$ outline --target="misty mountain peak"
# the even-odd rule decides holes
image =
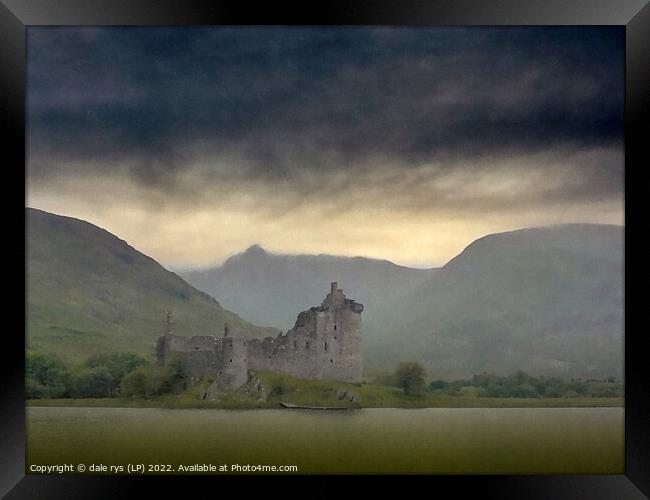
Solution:
[[[263,248],[260,244],[255,244],[248,247],[243,254],[244,256],[253,257],[263,257],[268,255],[268,254]]]
[[[225,261],[223,265],[224,267],[229,268],[233,266],[241,271],[241,266],[243,265],[247,267],[261,265],[265,265],[271,256],[271,254],[264,249],[260,244],[253,244],[242,252],[232,256]]]

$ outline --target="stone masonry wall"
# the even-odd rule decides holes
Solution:
[[[331,379],[356,383],[360,383],[362,379],[361,338],[361,314],[364,306],[346,298],[336,283],[332,283],[331,291],[321,305],[299,313],[293,328],[280,336],[261,339],[245,339],[226,336],[221,338],[210,336],[179,337],[169,333],[159,339],[157,350],[158,362],[163,362],[170,352],[182,359],[183,365],[194,376],[220,376],[227,380],[224,386],[233,387],[245,384],[248,369],[278,372],[306,379]]]

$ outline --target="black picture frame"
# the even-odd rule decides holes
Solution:
[[[25,166],[26,82],[25,43],[27,26],[60,25],[209,25],[217,24],[388,25],[450,26],[463,25],[625,25],[626,41],[625,206],[625,263],[632,263],[631,231],[640,224],[632,203],[636,198],[632,191],[639,188],[639,172],[650,164],[643,131],[649,129],[650,49],[650,7],[647,0],[455,0],[432,1],[356,0],[335,2],[303,3],[283,10],[278,3],[270,2],[253,5],[243,1],[152,0],[0,0],[0,109],[5,127],[3,150],[13,159],[4,164],[4,171],[20,176],[20,165]],[[626,293],[625,383],[625,475],[615,476],[435,476],[419,477],[422,486],[434,492],[449,488],[455,496],[476,492],[487,498],[621,499],[650,497],[650,404],[648,351],[643,348],[644,329],[632,330],[630,320],[639,298],[633,293]],[[23,297],[14,292],[5,304],[12,317],[3,334],[0,393],[2,404],[0,435],[0,493],[8,498],[118,498],[130,493],[151,495],[151,488],[169,491],[171,477],[43,476],[25,475],[24,335],[25,321]],[[24,192],[7,184],[4,213],[24,222]],[[218,481],[223,484],[226,477],[184,477],[179,480],[203,483]],[[26,255],[16,237],[9,256]],[[272,490],[280,478],[264,477],[265,489]],[[241,485],[251,477],[235,477]],[[309,481],[319,483],[323,477],[309,477]],[[374,476],[373,482],[380,485],[384,482]]]

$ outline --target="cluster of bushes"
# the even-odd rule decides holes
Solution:
[[[393,377],[394,379],[395,385],[403,389],[405,394],[414,396],[418,396],[422,394],[425,388],[425,379],[424,379],[426,372],[424,367],[420,363],[414,362],[405,362],[399,364]]]
[[[120,396],[125,397],[147,397],[172,393],[176,393],[185,390],[188,384],[188,378],[184,372],[181,363],[177,360],[170,359],[163,367],[147,365],[136,369],[124,377],[120,386]]]
[[[26,355],[26,398],[55,398],[62,397],[70,392],[71,385],[71,377],[65,366],[55,358],[41,354],[28,351]]]
[[[557,377],[535,377],[521,371],[505,376],[499,376],[486,372],[474,375],[469,379],[449,381],[443,380],[433,380],[426,386],[425,379],[425,368],[419,362],[406,362],[399,365],[394,373],[377,377],[374,383],[402,388],[406,394],[418,396],[424,394],[424,389],[432,393],[460,396],[509,398],[574,397],[624,397],[624,383],[612,376],[605,379],[590,379],[572,378],[568,380]]]
[[[271,385],[270,392],[270,396],[280,396],[287,393],[288,389],[285,383],[280,381],[279,382],[275,382]]]
[[[471,379],[451,381],[435,380],[428,385],[429,391],[454,395],[460,395],[468,392],[467,388],[474,388],[479,397],[525,397],[529,398],[540,397],[620,397],[624,395],[624,387],[622,382],[612,377],[603,380],[574,378],[567,380],[556,377],[534,377],[522,371],[506,376],[499,376],[489,373],[474,374]]]
[[[53,356],[29,351],[26,357],[26,397],[30,399],[53,398],[93,398],[116,397],[145,397],[173,392],[184,389],[186,385],[186,378],[180,363],[173,361],[162,367],[154,365],[147,359],[132,353],[119,353],[95,355],[78,365],[69,367]]]

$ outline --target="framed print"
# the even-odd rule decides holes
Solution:
[[[317,482],[333,475],[407,476],[427,487],[507,498],[639,498],[650,495],[647,372],[641,330],[630,326],[636,295],[627,291],[632,228],[639,226],[634,193],[639,172],[648,162],[643,131],[648,120],[648,4],[641,0],[618,2],[479,2],[351,2],[288,11],[223,2],[59,2],[2,0],[2,98],[7,149],[16,155],[6,170],[23,173],[24,191],[11,189],[9,214],[22,214],[25,257],[24,302],[8,308],[13,325],[3,344],[2,491],[8,498],[113,497],[169,487],[170,480],[245,485],[250,477]]]

